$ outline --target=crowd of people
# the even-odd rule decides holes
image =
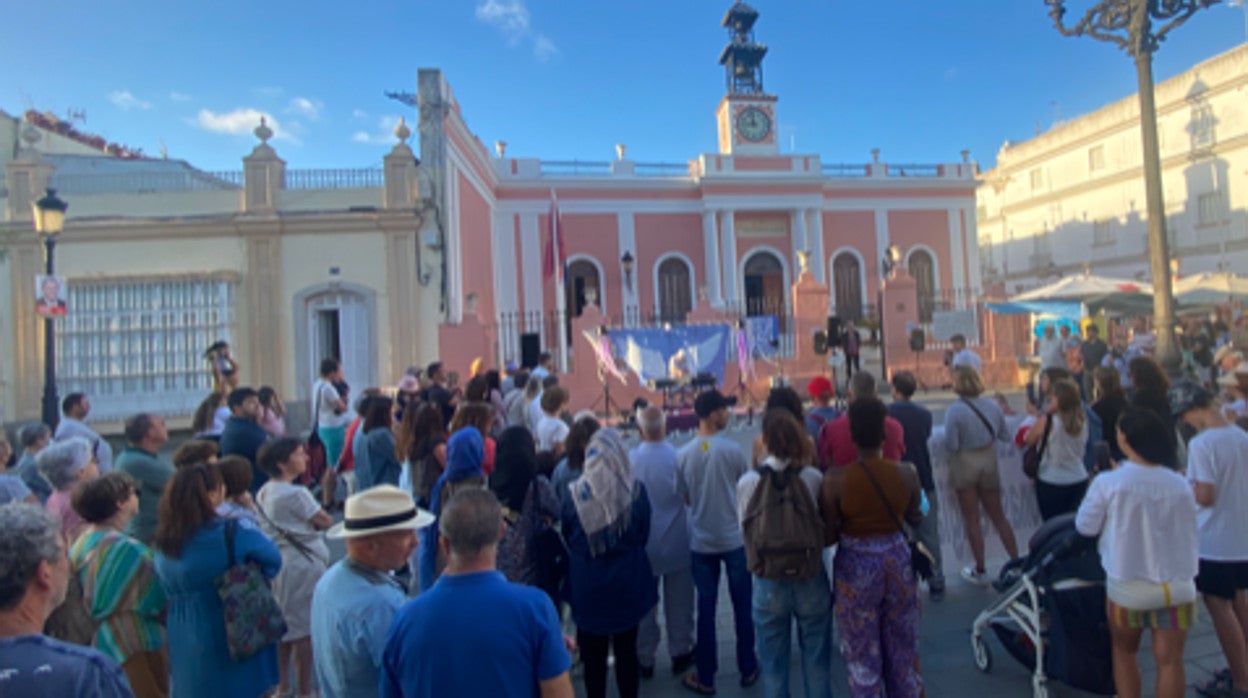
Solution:
[[[936,477],[929,445],[943,448],[973,561],[960,575],[976,586],[990,584],[980,517],[986,516],[1012,559],[1020,552],[1002,504],[999,451],[1007,443],[1033,452],[1036,507],[1045,520],[1071,514],[1080,533],[1100,537],[1119,695],[1142,694],[1136,656],[1144,630],[1152,630],[1159,696],[1183,695],[1183,640],[1202,596],[1229,664],[1202,692],[1239,696],[1248,691],[1248,512],[1236,504],[1248,495],[1248,435],[1234,424],[1235,408],[1198,382],[1169,380],[1145,349],[1125,360],[1125,375],[1107,353],[1080,377],[1065,359],[1099,340],[1085,339],[1058,336],[1063,364],[1044,366],[1021,427],[1006,420],[1009,404],[986,393],[978,358],[962,343],[950,365],[954,393],[937,444],[932,413],[913,400],[919,381],[907,370],[892,374],[887,404],[871,372],[854,372],[842,407],[824,376],[806,385],[810,409],[792,387],[772,388],[752,450],[727,433],[733,402],[714,389],[696,395],[697,433],[678,449],[670,442],[663,408],[642,404],[624,424],[605,423],[589,412],[567,414],[571,397],[545,354],[533,369],[487,369],[478,359],[463,385],[438,362],[407,372],[394,387],[352,391],[337,359],[325,359],[311,390],[312,437],[287,435],[284,409],[272,391],[239,386],[237,365],[214,355],[214,390],[197,411],[194,433],[167,462],[160,454],[170,437],[161,417],[145,412],[128,417],[119,454],[85,423],[90,398],[69,394],[56,430],[37,424],[19,430],[19,454],[1,440],[0,507],[0,686],[19,695],[146,696],[572,696],[575,663],[587,697],[603,698],[612,679],[621,698],[636,697],[659,670],[658,649],[666,637],[668,669],[693,694],[713,695],[720,680],[717,612],[721,575],[726,577],[738,683],[776,697],[789,696],[793,630],[804,695],[831,697],[834,649],[846,664],[850,696],[923,696],[919,640],[921,587],[935,603],[945,598]],[[912,542],[931,552],[931,567],[915,566]],[[347,556],[334,562],[326,539],[343,541]]]

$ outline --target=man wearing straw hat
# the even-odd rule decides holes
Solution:
[[[390,572],[403,566],[417,544],[416,530],[430,525],[434,520],[433,515],[416,507],[410,494],[394,486],[380,485],[348,497],[345,505],[344,520],[327,531],[329,538],[345,539],[347,556],[331,567],[317,583],[313,598],[312,636],[317,680],[324,698],[376,698],[380,666],[386,636],[394,616],[406,599],[406,591]]]

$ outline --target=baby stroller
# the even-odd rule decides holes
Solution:
[[[972,650],[976,667],[986,673],[992,670],[992,656],[984,637],[985,628],[992,628],[1001,643],[1014,658],[1033,672],[1033,698],[1048,698],[1047,680],[1051,677],[1075,688],[1101,695],[1114,695],[1110,636],[1105,610],[1106,600],[1105,577],[1096,548],[1096,540],[1082,537],[1075,529],[1073,513],[1049,520],[1031,537],[1028,555],[1007,564],[993,586],[1003,594],[975,619],[972,629]]]

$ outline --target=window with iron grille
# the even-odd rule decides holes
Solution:
[[[1224,221],[1222,206],[1222,199],[1221,192],[1216,191],[1200,195],[1198,199],[1198,219],[1199,225],[1204,226],[1215,225]]]
[[[61,396],[71,392],[85,392],[91,400],[93,419],[119,419],[143,410],[169,416],[190,415],[212,387],[204,352],[215,341],[232,339],[235,279],[222,275],[115,280],[103,279],[71,280],[68,286],[70,312],[57,329],[57,382]]]
[[[1108,219],[1095,221],[1093,225],[1093,233],[1092,246],[1106,246],[1115,243],[1115,236],[1112,227],[1112,221]]]

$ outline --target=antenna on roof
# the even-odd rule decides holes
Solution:
[[[158,139],[160,147],[159,149],[161,160],[168,160],[168,149],[162,137]]]
[[[85,109],[77,109],[71,108],[66,110],[66,119],[71,122],[80,122],[84,124],[87,122],[87,114]]]

